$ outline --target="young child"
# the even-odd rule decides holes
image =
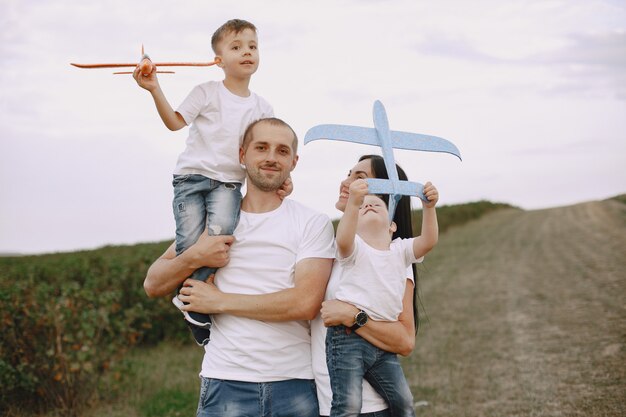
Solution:
[[[147,76],[142,75],[138,66],[133,75],[139,86],[149,91],[153,98],[158,112],[166,127],[174,132],[190,124],[186,147],[179,157],[174,172],[174,194],[173,207],[176,224],[176,253],[180,254],[195,242],[206,228],[210,235],[231,235],[238,221],[241,198],[241,187],[246,174],[239,162],[239,149],[244,131],[250,123],[259,119],[273,116],[273,109],[266,101],[249,90],[249,83],[259,64],[258,40],[255,25],[243,20],[234,19],[228,21],[215,31],[211,41],[216,63],[224,72],[224,81],[210,81],[196,86],[175,112],[169,104],[157,80],[156,68]],[[183,312],[198,345],[204,345],[209,341],[211,321],[208,315],[192,312]],[[194,272],[191,278],[204,281],[215,272],[215,268],[202,268]],[[175,296],[172,302],[179,308],[183,303]]]
[[[390,240],[397,225],[390,223],[388,210],[382,198],[368,194],[367,181],[359,178],[350,185],[347,205],[338,226],[336,239],[338,260],[343,266],[344,271],[336,293],[336,298],[354,305],[360,309],[351,328],[335,326],[328,329],[326,340],[327,363],[333,396],[330,416],[357,416],[361,411],[362,381],[364,377],[388,403],[391,416],[415,416],[412,395],[396,355],[377,348],[354,332],[369,320],[396,321],[402,309],[402,301],[405,290],[407,269],[412,263],[421,262],[424,255],[434,247],[438,239],[438,228],[435,207],[438,200],[438,192],[430,182],[423,189],[428,201],[423,203],[423,215],[421,235],[415,238]]]

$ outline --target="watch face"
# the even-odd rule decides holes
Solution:
[[[356,315],[355,319],[355,323],[360,326],[361,326],[365,325],[368,319],[368,315],[363,311],[361,311]]]

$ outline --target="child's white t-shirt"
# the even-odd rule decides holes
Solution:
[[[199,174],[223,182],[235,182],[244,183],[245,173],[239,162],[239,150],[245,130],[250,123],[262,118],[273,117],[273,109],[263,98],[251,92],[248,97],[240,97],[230,92],[221,81],[210,81],[195,87],[181,104],[177,110],[190,128],[185,150],[180,154],[174,171],[176,175]]]
[[[359,235],[355,236],[353,253],[343,259],[338,256],[338,260],[343,267],[343,274],[339,283],[335,298],[349,303],[365,311],[372,320],[396,321],[403,308],[402,303],[406,285],[407,269],[412,263],[421,262],[424,258],[416,259],[413,250],[413,238],[407,239],[398,238],[392,241],[389,250],[379,250],[369,246]]]

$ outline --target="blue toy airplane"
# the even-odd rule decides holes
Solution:
[[[389,125],[384,107],[380,101],[376,100],[373,107],[374,128],[370,128],[354,126],[325,124],[315,126],[307,131],[304,140],[305,145],[310,142],[318,139],[337,140],[382,147],[383,158],[389,179],[368,179],[368,189],[371,194],[389,194],[389,216],[392,221],[397,204],[403,195],[417,196],[424,200],[423,185],[419,183],[399,180],[396,168],[393,148],[421,151],[449,153],[456,156],[461,160],[460,151],[452,142],[439,137],[413,133],[389,130]]]

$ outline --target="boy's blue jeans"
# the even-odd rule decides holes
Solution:
[[[347,333],[345,326],[328,327],[326,339],[326,356],[333,396],[330,417],[359,416],[362,402],[362,382],[365,378],[389,405],[389,414],[394,417],[407,416],[414,417],[413,398],[396,354],[385,351],[374,346],[354,332]]]
[[[223,183],[195,173],[189,175],[175,175],[173,180],[174,192],[173,209],[176,222],[176,251],[177,255],[183,252],[197,241],[206,228],[209,235],[232,235],[239,219],[241,200],[241,183]],[[216,269],[203,267],[195,271],[190,278],[205,281],[210,275],[215,273]],[[209,315],[192,312],[188,314],[195,320],[205,323],[210,321]]]

